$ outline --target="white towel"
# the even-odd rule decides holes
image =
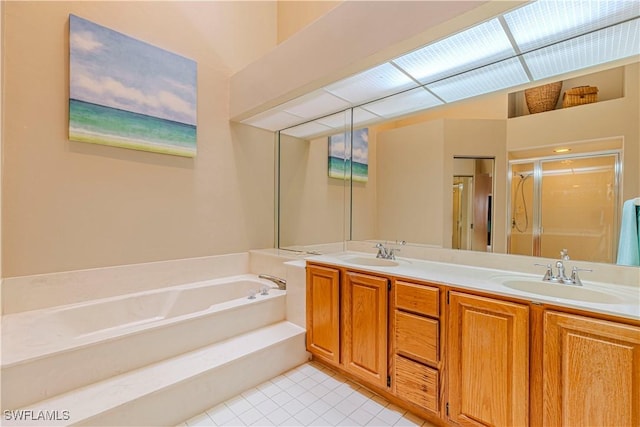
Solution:
[[[639,225],[640,219],[640,209],[636,207],[635,198],[627,201],[623,204],[622,218],[617,259],[617,264],[621,265],[640,266],[640,229]]]

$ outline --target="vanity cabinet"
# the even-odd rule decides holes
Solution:
[[[307,350],[316,357],[337,366],[340,362],[340,269],[314,265],[307,267],[306,302],[307,333],[306,338]]]
[[[393,314],[392,321],[394,358],[392,382],[395,395],[431,412],[439,413],[440,376],[439,368],[440,356],[440,307],[439,303],[440,291],[438,287],[425,284],[413,283],[402,280],[394,280],[394,287]]]
[[[383,388],[387,386],[387,362],[388,346],[387,339],[388,295],[389,280],[387,278],[354,272],[346,271],[344,277],[342,302],[343,330],[342,341],[343,345],[342,354],[344,367],[346,371],[375,385]]]
[[[575,315],[552,311],[547,311],[544,316],[543,365],[543,425],[640,426],[640,327]]]
[[[529,307],[525,305],[453,291],[450,291],[448,308],[449,316],[449,329],[447,345],[448,393],[448,411],[450,420],[462,425],[516,426],[528,426],[529,400]]]
[[[388,342],[387,338],[388,300],[389,279],[382,277],[317,265],[308,265],[307,270],[306,300],[307,306],[307,335],[306,340],[307,350],[317,358],[336,366],[374,385],[387,388]]]
[[[333,366],[390,400],[437,424],[456,426],[640,426],[640,323],[551,304],[534,303],[446,285],[329,265],[309,263],[307,267],[307,348],[315,358]]]

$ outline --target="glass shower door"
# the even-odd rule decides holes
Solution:
[[[600,156],[567,158],[560,160],[541,160],[541,171],[540,200],[538,207],[540,222],[539,256],[557,258],[563,248],[569,249],[570,258],[598,262],[614,262],[617,224],[616,211],[616,155],[598,155]]]

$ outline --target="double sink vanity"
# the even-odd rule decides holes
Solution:
[[[307,348],[316,359],[337,369],[395,403],[438,425],[525,426],[529,425],[640,426],[640,289],[633,286],[601,284],[585,281],[582,285],[558,283],[543,279],[544,270],[537,276],[485,268],[405,258],[391,259],[360,252],[344,252],[307,258]]]

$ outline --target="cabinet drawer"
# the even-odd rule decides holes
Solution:
[[[394,362],[396,395],[401,398],[434,412],[438,412],[438,406],[439,384],[438,371],[418,363],[396,355]]]
[[[439,322],[436,320],[396,310],[395,313],[395,351],[399,353],[426,363],[437,363],[439,359]]]
[[[395,299],[396,307],[401,309],[434,317],[439,317],[439,288],[399,281],[396,281]]]

